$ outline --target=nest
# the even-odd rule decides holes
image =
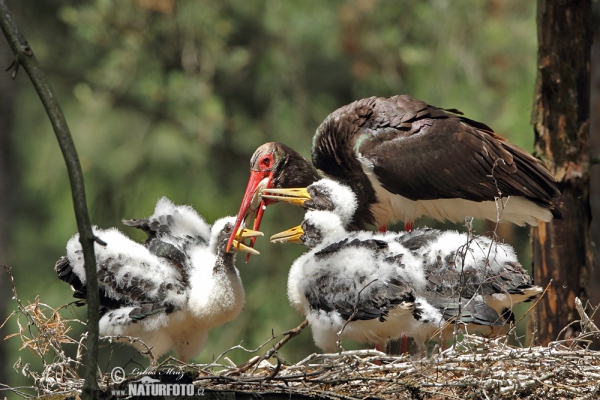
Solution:
[[[295,329],[282,333],[283,337],[272,337],[256,349],[246,349],[240,345],[234,346],[208,364],[184,364],[170,357],[157,366],[149,348],[147,352],[153,365],[142,373],[159,381],[191,385],[206,398],[221,398],[227,393],[233,392],[241,397],[259,395],[274,398],[371,399],[504,399],[520,398],[531,399],[590,399],[600,397],[600,352],[589,349],[590,341],[599,337],[600,333],[577,298],[576,305],[583,334],[573,340],[552,342],[547,346],[516,346],[509,344],[509,334],[493,339],[466,334],[446,350],[437,350],[431,357],[391,356],[375,350],[342,351],[329,354],[313,354],[294,364],[283,362],[277,351],[307,326],[306,321]],[[72,325],[81,321],[61,317],[60,309],[54,309],[37,299],[26,306],[19,300],[13,285],[14,297],[19,307],[9,316],[17,319],[19,331],[7,337],[20,337],[22,344],[42,360],[42,368],[38,372],[18,359],[13,368],[32,379],[34,395],[21,388],[0,387],[26,398],[45,396],[72,398],[80,394],[84,384],[82,357],[85,347],[86,335],[76,340],[67,335]],[[142,375],[126,377],[109,374],[99,376],[99,383],[103,396],[123,395]],[[237,348],[248,352],[249,360],[241,365],[235,365],[226,355]],[[114,343],[118,340],[138,341],[138,338],[108,337],[102,340]],[[75,359],[65,353],[65,346],[75,346],[77,350]]]
[[[571,350],[556,342],[547,347],[518,348],[505,345],[501,340],[490,340],[474,336],[466,336],[460,346],[449,349],[432,358],[415,361],[406,356],[392,357],[376,351],[350,351],[337,354],[314,354],[304,360],[289,366],[272,365],[264,362],[251,372],[232,376],[231,370],[215,374],[201,367],[194,384],[207,390],[281,393],[333,399],[380,398],[384,399],[465,398],[596,398],[600,389],[600,369],[598,353],[587,350]]]

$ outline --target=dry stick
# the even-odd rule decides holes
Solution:
[[[460,280],[459,284],[458,303],[458,314],[456,318],[454,327],[453,332],[453,342],[452,347],[456,349],[460,321],[462,310],[462,295],[464,288],[464,270],[466,258],[469,251],[470,245],[473,239],[472,230],[472,225],[473,217],[465,217],[465,224],[467,228],[468,234],[467,239],[467,243],[459,248],[455,254],[455,261],[458,254],[462,252],[461,272],[459,276]],[[462,251],[459,249],[464,249]]]
[[[590,302],[588,299],[586,302],[586,308],[589,306],[593,311],[589,317],[589,318],[593,320],[596,313],[600,308],[600,304],[594,307]]]
[[[262,356],[255,358],[239,368],[230,373],[242,373],[246,371],[250,368],[271,357],[284,345],[290,340],[301,333],[302,330],[308,326],[308,320],[305,319],[300,325],[293,329],[286,331],[281,334],[286,335],[268,351]],[[281,363],[278,358],[278,365],[280,369]],[[271,379],[277,374],[274,374],[269,378]],[[279,369],[276,369],[276,372],[279,372]]]
[[[46,366],[46,362],[44,358],[44,353],[40,351],[40,347],[36,338],[31,331],[31,326],[35,326],[39,329],[34,320],[29,313],[26,306],[24,306],[18,297],[14,280],[12,273],[12,268],[7,265],[2,265],[5,269],[9,276],[10,281],[13,294],[13,297],[16,301],[18,305],[18,309],[21,314],[24,315],[28,323],[29,329],[33,339],[36,344],[34,348],[38,355],[42,361],[45,368]],[[17,322],[21,336],[24,330],[21,325],[17,317]]]
[[[458,315],[456,318],[453,333],[453,343],[452,347],[455,348],[457,343],[457,339],[461,314],[462,314],[462,292],[464,288],[464,281],[463,283],[465,257],[466,257],[473,239],[472,225],[473,219],[472,217],[465,217],[465,225],[467,229],[468,236],[466,245],[459,247],[465,251],[462,251],[462,258],[459,289],[458,308]],[[499,163],[500,162],[505,163],[505,161],[500,158],[495,161],[490,175],[488,176],[493,179],[498,195],[495,200],[497,214],[495,224],[492,241],[497,242],[498,238],[497,232],[502,215],[510,198],[510,195],[506,201],[507,202],[502,201],[502,192],[494,175],[494,170]],[[490,244],[486,257],[486,267],[490,265],[490,258],[492,247]],[[455,262],[458,255],[458,251],[455,257]],[[467,304],[467,305],[472,300],[471,298]],[[478,288],[481,289],[481,284]]]
[[[512,324],[511,328],[507,331],[505,336],[508,338],[512,333],[516,331],[518,325],[535,307],[547,292],[549,288],[553,281],[553,279],[551,279],[541,294],[523,315],[516,322]],[[535,328],[532,333],[532,339],[530,344],[530,348],[535,340],[535,333],[538,331]],[[515,332],[515,338],[517,338],[517,336]],[[520,343],[518,339],[516,340]]]
[[[234,350],[240,349],[248,353],[254,354],[259,351],[263,348],[269,343],[276,338],[272,332],[272,337],[258,346],[257,348],[253,349],[248,349],[241,345],[243,341],[239,344],[231,347],[225,351],[215,358],[211,364],[207,364],[204,369],[208,368],[217,367],[223,367],[218,363],[222,358],[228,361],[231,361],[225,356]],[[238,371],[240,368],[235,368],[232,372]],[[247,364],[243,364],[242,367],[246,365]],[[255,357],[258,358],[258,356]]]
[[[77,373],[69,364],[74,361],[76,366],[80,364],[79,360],[71,360],[65,353],[62,347],[62,343],[78,343],[65,335],[68,329],[58,333],[54,327],[49,329],[48,321],[52,320],[61,321],[59,311],[62,307],[55,309],[39,301],[37,297],[34,303],[27,306],[23,304],[18,296],[10,266],[3,265],[9,276],[12,288],[13,298],[18,303],[18,310],[12,312],[11,316],[19,314],[16,321],[20,332],[6,337],[19,335],[24,346],[35,352],[42,362],[44,369],[41,376],[37,373],[28,369],[29,364],[24,365],[22,373],[26,373],[33,378],[36,386],[32,388],[37,390],[39,396],[40,390],[47,394],[56,393],[48,388],[48,380],[56,381],[56,376],[50,379],[48,374],[56,373],[56,367],[60,367],[61,377],[69,376],[76,381]],[[44,357],[49,346],[55,354],[54,363],[48,364]],[[27,322],[27,328],[23,327],[19,320],[20,316],[24,316]],[[52,310],[52,316],[46,319],[43,309]],[[22,333],[27,329],[32,337],[27,337]],[[21,368],[19,363],[20,358],[14,368]],[[36,335],[32,330],[34,326],[38,330]],[[69,322],[78,320],[65,320]]]
[[[157,360],[152,351],[153,347],[147,345],[144,341],[137,337],[130,336],[124,335],[115,335],[113,336],[103,336],[102,340],[107,341],[111,346],[120,342],[123,343],[124,340],[128,340],[129,344],[140,343],[145,350],[138,349],[139,353],[149,358],[152,366],[156,366]]]
[[[600,331],[595,324],[586,313],[580,299],[576,297],[575,300],[575,307],[581,318],[581,324],[584,329],[591,333],[598,334]]]
[[[29,342],[35,343],[35,347],[33,347],[42,361],[45,368],[48,367],[44,358],[45,353],[43,344],[40,344],[40,337],[44,338],[43,334],[46,330],[42,323],[45,322],[36,317],[36,314],[31,315],[31,307],[35,305],[35,309],[40,310],[42,306],[52,311],[52,316],[45,321],[61,316],[58,312],[61,308],[55,309],[43,303],[39,302],[38,296],[34,303],[27,306],[23,304],[18,296],[11,267],[3,265],[10,279],[13,296],[18,305],[18,312],[26,318],[27,322],[28,330],[31,335]],[[64,354],[60,344],[60,340],[56,343],[51,340],[56,338],[55,336],[47,339],[49,345],[56,354]],[[22,333],[25,329],[21,326],[19,321],[17,320],[20,332],[19,334],[25,344]],[[10,317],[18,313],[15,311],[3,323],[0,327],[4,326]],[[31,331],[34,326],[38,331],[37,336]],[[39,311],[41,315],[45,317],[44,313]],[[14,334],[7,337],[15,336],[18,334]]]
[[[66,163],[71,186],[75,213],[81,244],[83,249],[87,282],[88,322],[88,348],[87,367],[82,395],[84,399],[98,399],[99,390],[96,378],[96,368],[98,357],[98,345],[99,297],[95,258],[93,245],[94,241],[103,244],[93,233],[90,222],[86,202],[83,176],[78,156],[63,113],[52,88],[42,72],[31,48],[14,21],[10,12],[4,0],[0,0],[0,27],[11,47],[15,57],[14,61],[10,68],[14,68],[12,77],[15,78],[20,65],[24,67],[32,82],[42,102],[50,120]]]
[[[548,284],[545,288],[541,295],[537,298],[533,305],[522,315],[518,321],[514,324],[512,329],[516,329],[515,328],[528,313],[535,307],[544,295],[545,295],[553,281],[552,279],[551,279]]]
[[[363,291],[369,286],[373,283],[377,281],[379,279],[374,279],[368,283],[358,292],[354,306],[353,311],[353,312],[345,322],[340,331],[337,335],[338,338],[336,342],[336,346],[340,351],[344,351],[344,350],[341,344],[341,337],[347,325],[351,322],[358,312],[358,304],[360,300],[360,297]]]

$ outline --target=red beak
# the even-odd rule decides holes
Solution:
[[[246,190],[237,216],[232,234],[229,239],[226,250],[228,252],[238,230],[249,213],[256,213],[254,224],[254,227],[258,229],[260,226],[264,210],[268,204],[265,200],[261,199],[258,210],[250,210],[251,204],[261,183],[266,177],[268,180],[265,187],[270,187],[272,176],[272,172],[268,171],[251,171]],[[250,247],[254,247],[256,238],[251,239]],[[246,262],[250,259],[247,256]]]
[[[261,200],[258,211],[257,211],[254,222],[253,227],[259,228],[261,223],[264,212],[265,209],[268,204],[266,200],[265,199],[261,199]],[[249,246],[250,248],[254,248],[256,240],[256,237],[252,237],[251,239],[250,237],[250,242]],[[246,263],[248,262],[251,254],[249,252],[246,257]],[[269,178],[268,184],[270,183],[270,179]]]

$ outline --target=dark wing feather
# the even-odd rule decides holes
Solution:
[[[459,268],[454,268],[454,253],[443,259],[438,259],[437,263],[424,266],[427,282],[426,290],[443,298],[454,298],[463,297],[470,298],[476,295],[490,295],[496,293],[502,293],[514,295],[518,294],[523,295],[526,290],[534,286],[532,279],[518,262],[509,262],[502,266],[501,271],[493,272],[490,267],[483,270],[475,269],[468,269],[461,272]]]
[[[79,278],[73,271],[71,264],[66,256],[62,256],[55,264],[55,270],[59,278],[70,285],[76,290],[80,289],[84,286]]]
[[[400,233],[395,237],[394,236],[394,241],[399,243],[412,252],[416,252],[418,250],[426,247],[430,243],[436,240],[442,233],[441,231],[435,229],[427,228],[422,228],[410,232]]]
[[[183,276],[183,280],[188,280],[187,271],[185,267],[188,262],[188,258],[184,251],[192,242],[197,242],[204,243],[206,242],[202,237],[198,236],[193,237],[187,236],[183,238],[174,236],[171,227],[174,222],[172,215],[162,215],[158,218],[122,220],[124,225],[143,230],[148,236],[144,246],[153,254],[170,260]],[[181,248],[162,240],[167,237],[177,243]]]
[[[364,320],[377,319],[384,322],[390,310],[402,304],[412,304],[414,300],[414,295],[411,289],[404,283],[392,276],[385,280],[373,279],[367,276],[361,276],[351,280],[341,279],[335,274],[323,273],[307,291],[305,295],[312,309],[330,312],[338,312],[345,320]],[[350,248],[367,248],[375,255],[388,249],[388,245],[385,241],[374,239],[347,239],[331,244],[315,253],[315,260],[323,260]]]
[[[310,285],[305,294],[311,309],[339,313],[343,319],[352,321],[377,319],[383,322],[391,310],[401,305],[412,305],[414,301],[414,295],[411,289],[405,284],[396,279],[391,279],[386,282],[378,280],[371,280],[366,275],[356,280],[351,281],[350,287],[344,281],[340,281],[335,274],[324,274],[317,279],[314,285]]]
[[[175,306],[165,301],[168,291],[174,290],[180,293],[184,292],[187,279],[180,267],[176,269],[182,274],[177,283],[158,282],[151,279],[146,279],[142,276],[130,276],[126,274],[119,282],[115,277],[122,265],[117,259],[110,259],[97,265],[100,297],[100,317],[108,311],[128,306],[139,306],[139,311],[136,307],[132,312],[137,315],[137,319],[163,311],[170,312],[175,311]],[[63,256],[56,262],[55,269],[59,278],[72,286],[74,292],[72,296],[82,300],[76,304],[81,305],[86,304],[87,292],[87,287],[73,271],[67,257]],[[158,288],[156,296],[152,296],[148,293]]]
[[[162,303],[165,299],[169,291],[175,291],[182,294],[186,289],[187,281],[181,273],[182,269],[176,268],[180,275],[176,283],[160,282],[150,276],[143,275],[131,276],[127,273],[123,275],[120,279],[117,279],[117,275],[123,266],[118,259],[109,259],[103,263],[98,265],[98,278],[100,285],[112,291],[128,305],[133,305],[145,303]],[[156,295],[154,297],[149,293],[155,291]]]
[[[156,220],[152,220],[145,218],[139,219],[122,220],[122,223],[127,226],[133,227],[141,230],[145,232],[148,236],[147,241],[154,239],[159,231],[166,229],[165,225],[162,229],[160,222]]]
[[[181,274],[187,274],[185,267],[188,262],[188,258],[186,254],[175,246],[169,243],[164,242],[158,239],[159,238],[155,238],[146,242],[146,246],[151,253],[159,257],[162,257],[171,260],[180,271]]]
[[[455,296],[449,298],[441,296],[435,293],[429,292],[423,296],[430,305],[441,311],[445,320],[452,322],[460,321],[461,323],[491,326],[502,326],[506,324],[507,319],[500,315],[491,307],[479,298],[460,298]],[[416,319],[423,322],[429,322],[423,320],[423,314],[417,302],[413,314]]]
[[[154,315],[160,313],[172,313],[175,309],[173,305],[147,303],[133,309],[129,314],[129,316],[132,320],[137,321],[141,320],[149,316]]]
[[[377,252],[381,250],[385,250],[388,248],[388,244],[384,241],[375,239],[367,239],[363,240],[357,239],[349,240],[351,239],[347,238],[341,241],[331,244],[327,246],[321,250],[315,253],[315,259],[320,260],[329,257],[339,252],[349,248],[357,248],[357,247],[370,249],[374,252]]]
[[[458,116],[405,95],[388,98],[370,98],[359,101],[339,109],[322,124],[315,139],[313,162],[326,173],[338,178],[349,172],[333,166],[332,150],[328,150],[327,143],[331,148],[345,146],[355,152],[351,156],[364,156],[373,163],[374,171],[381,184],[386,190],[413,200],[421,200],[445,198],[461,198],[477,201],[492,200],[498,196],[498,189],[506,196],[513,195],[522,196],[550,209],[557,217],[556,203],[560,194],[555,179],[541,162],[496,134],[487,125]],[[356,162],[349,161],[350,155],[345,153],[338,161],[352,164],[356,169]]]
[[[182,260],[186,258],[184,253],[190,245],[204,245],[208,244],[208,239],[198,235],[189,235],[175,234],[173,228],[176,223],[174,215],[164,214],[157,217],[140,219],[122,220],[124,225],[136,228],[145,232],[148,236],[145,245],[152,253],[160,257],[166,257],[180,264],[183,264]],[[177,247],[168,244],[167,242],[177,243]]]
[[[78,306],[84,306],[87,302],[87,286],[83,284],[77,275],[73,271],[72,266],[69,262],[67,257],[63,256],[56,262],[55,267],[59,279],[71,285],[73,292],[73,297],[80,300],[74,303]],[[99,316],[102,317],[107,311],[117,309],[128,304],[122,299],[117,300],[108,295],[104,287],[100,286],[99,289],[99,301],[100,305],[99,310]]]

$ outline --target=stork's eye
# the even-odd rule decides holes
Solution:
[[[273,157],[272,155],[269,155],[265,156],[261,159],[260,164],[263,169],[267,169],[270,168],[273,162]]]

